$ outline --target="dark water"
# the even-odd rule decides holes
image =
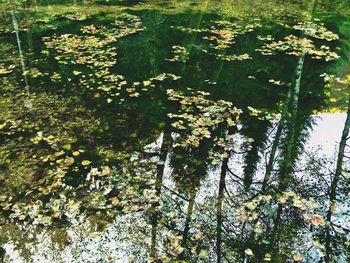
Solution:
[[[349,157],[348,143],[350,122],[348,107],[350,77],[349,66],[350,7],[348,1],[208,1],[145,1],[73,2],[53,1],[0,3],[0,196],[1,250],[3,262],[350,262]]]

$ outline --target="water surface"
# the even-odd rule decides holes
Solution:
[[[72,1],[9,2],[0,4],[0,202],[0,236],[3,262],[350,262],[349,159],[348,143],[350,122],[348,92],[350,81],[349,62],[350,10],[349,1],[160,1]]]

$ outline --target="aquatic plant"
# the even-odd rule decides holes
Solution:
[[[332,32],[327,30],[323,25],[319,25],[310,21],[305,23],[299,23],[291,28],[302,32],[303,34],[300,38],[292,34],[285,37],[283,40],[275,41],[271,39],[268,43],[263,44],[262,48],[255,49],[265,55],[273,55],[280,52],[293,56],[300,56],[304,54],[309,56],[314,59],[320,60],[331,61],[336,60],[340,58],[338,54],[330,49],[330,47],[324,44],[317,46],[315,42],[312,38],[314,38],[322,40],[326,40],[328,42],[333,41],[339,39],[338,35]]]

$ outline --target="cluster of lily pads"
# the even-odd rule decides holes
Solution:
[[[185,62],[189,59],[189,52],[187,48],[182,46],[177,45],[173,45],[175,46],[172,46],[172,52],[174,56],[171,58],[166,60],[170,61],[174,61]]]
[[[212,27],[205,32],[210,35],[202,37],[210,41],[210,47],[214,49],[221,50],[226,49],[233,46],[232,45],[236,43],[236,39],[239,35],[243,35],[249,32],[253,32],[255,28],[262,27],[260,23],[256,22],[249,24],[245,24],[242,22],[216,21]]]
[[[344,108],[342,109],[346,110],[345,105],[347,105],[347,96],[344,96],[344,94],[349,95],[350,74],[345,74],[344,76],[340,77],[335,77],[337,76],[330,74],[324,73],[320,75],[323,79],[325,83],[325,89],[324,93],[329,99],[329,105],[330,111],[339,111],[339,108]]]
[[[54,49],[58,54],[55,58],[59,63],[66,64],[71,63],[76,64],[87,65],[88,68],[95,67],[108,68],[115,64],[115,61],[111,61],[116,56],[115,47],[111,47],[111,44],[115,43],[118,39],[138,32],[144,30],[139,17],[124,13],[116,17],[116,19],[109,27],[92,25],[83,27],[80,31],[86,35],[81,35],[65,34],[60,36],[56,36],[44,38],[45,43],[49,49]],[[47,53],[46,49],[44,52]]]
[[[63,80],[71,83],[74,81],[78,82],[79,89],[84,88],[83,91],[97,99],[104,99],[107,103],[111,103],[122,94],[130,97],[139,97],[142,92],[146,92],[151,87],[156,87],[155,83],[166,79],[175,80],[179,78],[175,75],[170,73],[163,73],[145,80],[144,81],[128,83],[124,76],[112,73],[112,69],[117,64],[117,53],[116,42],[121,38],[145,30],[139,17],[132,15],[123,13],[117,17],[115,21],[108,27],[91,25],[85,26],[81,29],[81,35],[67,34],[45,38],[44,41],[48,49],[42,52],[55,58],[59,64],[70,66],[72,74],[65,76],[56,71],[50,77],[53,82],[63,82]],[[119,98],[116,102],[120,103],[124,100]]]
[[[323,25],[319,25],[310,21],[309,23],[299,23],[291,28],[302,32],[302,36],[297,36],[293,34],[287,36],[282,40],[274,40],[273,38],[269,38],[268,43],[263,44],[262,48],[257,49],[261,54],[266,55],[273,55],[280,52],[289,55],[296,56],[300,56],[305,54],[310,56],[311,58],[319,60],[331,61],[339,59],[339,55],[328,46],[324,45],[317,46],[313,39],[324,40],[328,42],[333,41],[339,39],[338,35],[326,29]]]
[[[215,127],[221,124],[232,126],[236,125],[242,111],[233,106],[231,102],[223,101],[225,100],[213,101],[208,98],[209,93],[201,91],[196,92],[192,95],[186,95],[179,91],[169,89],[167,92],[169,100],[178,102],[180,106],[179,111],[175,114],[169,113],[168,116],[174,120],[171,125],[181,134],[174,147],[180,146],[185,148],[188,147],[199,147],[202,140],[211,138],[212,132]]]
[[[300,22],[293,26],[292,28],[300,31],[306,35],[310,37],[328,41],[328,42],[339,39],[339,36],[331,31],[330,31],[321,23],[320,22],[316,23],[312,21],[308,22]]]
[[[224,100],[220,100],[216,101],[209,98],[210,93],[202,91],[194,91],[191,89],[187,89],[188,93],[169,89],[167,92],[169,100],[177,102],[178,110],[174,113],[169,113],[168,117],[172,119],[171,125],[179,136],[175,136],[175,142],[174,147],[189,148],[196,148],[200,147],[202,142],[206,140],[211,140],[213,148],[209,152],[209,159],[213,165],[220,163],[223,159],[228,157],[230,153],[238,146],[237,141],[241,135],[236,127],[239,121],[242,110],[234,107],[232,103]],[[252,107],[248,107],[247,112],[249,115],[262,121],[268,121],[273,122],[281,118],[280,114],[262,110],[258,110]],[[250,149],[250,144],[254,141],[250,138],[244,138],[247,144],[247,149]]]
[[[261,27],[261,23],[257,22],[248,23],[244,23],[244,21],[237,21],[233,22],[222,20],[218,21],[215,21],[212,26],[208,27],[209,28],[195,29],[182,27],[178,27],[181,31],[186,32],[192,33],[194,32],[203,34],[202,39],[209,41],[209,49],[203,49],[202,51],[207,54],[212,55],[218,60],[231,61],[236,61],[249,60],[252,58],[247,54],[238,54],[240,55],[221,53],[217,51],[226,51],[233,47],[236,42],[237,37],[253,31],[257,28]]]
[[[100,96],[105,93],[107,102],[111,102],[115,96],[119,95],[126,82],[123,76],[112,73],[111,70],[117,61],[117,52],[115,43],[121,38],[138,32],[144,30],[139,17],[123,13],[117,17],[115,21],[108,27],[104,26],[97,26],[93,25],[85,26],[81,29],[82,34],[78,35],[71,34],[67,34],[45,38],[44,41],[48,49],[42,52],[55,58],[59,64],[68,65],[72,67],[71,76],[66,76],[65,80],[69,82],[74,79],[78,79],[79,85],[87,90],[91,90],[95,91],[93,87],[97,87],[97,92],[95,96]],[[54,81],[62,81],[62,77],[60,73],[56,72],[50,77]]]

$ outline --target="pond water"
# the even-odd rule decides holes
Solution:
[[[350,123],[349,89],[350,81],[350,1],[257,0],[111,1],[100,0],[66,1],[0,1],[0,254],[3,262],[325,262],[350,262],[350,149],[348,144]]]

